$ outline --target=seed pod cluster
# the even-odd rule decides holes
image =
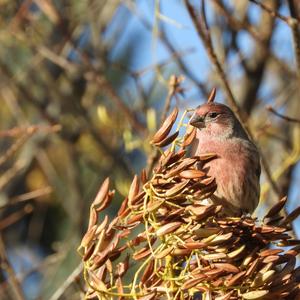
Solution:
[[[191,132],[188,127],[186,133],[179,141],[178,147],[171,147],[163,152],[155,169],[148,180],[143,171],[141,177],[135,176],[127,196],[123,201],[116,216],[111,219],[102,212],[111,202],[114,194],[109,188],[109,179],[105,180],[91,206],[89,224],[87,231],[83,238],[79,249],[84,265],[84,275],[87,285],[85,299],[138,299],[142,300],[161,299],[208,299],[223,300],[228,299],[295,299],[299,298],[300,268],[296,264],[296,257],[300,251],[300,241],[293,238],[290,233],[291,223],[300,213],[299,208],[284,218],[280,214],[286,202],[286,197],[271,208],[262,221],[248,216],[230,218],[223,216],[221,207],[210,202],[210,197],[216,189],[214,178],[208,177],[202,167],[207,160],[216,159],[215,154],[211,153],[195,157],[187,157],[184,143],[190,138]],[[160,129],[153,144],[158,146],[167,139],[178,112],[171,114],[171,121],[163,123],[167,131]]]

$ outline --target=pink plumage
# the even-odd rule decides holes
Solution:
[[[197,128],[196,139],[193,147],[192,154],[197,155],[207,153],[216,153],[218,157],[208,162],[203,166],[207,171],[208,175],[215,178],[218,188],[211,199],[214,203],[223,205],[225,215],[236,216],[242,213],[252,213],[258,205],[260,192],[259,178],[260,176],[260,163],[259,154],[255,145],[249,139],[246,133],[238,120],[230,108],[222,104],[213,102],[209,102],[197,107],[189,123]]]

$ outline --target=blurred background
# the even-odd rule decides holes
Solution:
[[[271,204],[288,194],[288,212],[298,207],[300,192],[300,101],[299,97],[300,59],[300,6],[297,0],[267,1],[241,0],[137,0],[0,0],[0,231],[0,299],[81,299],[83,286],[80,277],[81,269],[80,258],[76,251],[88,222],[89,207],[102,181],[108,176],[117,195],[113,208],[106,213],[113,214],[126,192],[134,174],[153,163],[154,151],[148,141],[169,111],[176,105],[183,111],[203,103],[212,88],[217,87],[217,101],[227,103],[237,111],[259,146],[263,156],[262,190],[261,203],[256,213],[260,217]],[[180,93],[170,95],[169,78],[175,74],[181,82]],[[300,233],[295,222],[295,234]]]

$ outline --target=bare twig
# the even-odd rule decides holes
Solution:
[[[273,10],[269,7],[263,3],[256,0],[249,0],[249,1],[254,3],[270,14],[271,16],[276,17],[281,20],[283,21],[291,27],[293,37],[295,53],[297,65],[297,72],[299,79],[300,77],[300,41],[298,29],[299,21],[297,18],[293,17],[294,12],[293,10],[294,6],[290,4],[291,2],[289,1],[289,5],[291,12],[292,17],[288,17],[284,16],[276,11]]]
[[[271,106],[267,106],[266,109],[275,115],[289,122],[291,122],[300,123],[300,119],[294,118],[287,116],[284,115],[278,112]]]
[[[33,191],[16,196],[12,198],[9,202],[5,204],[0,206],[0,209],[6,208],[9,206],[10,206],[31,200],[42,196],[48,195],[52,192],[52,188],[50,186],[46,186],[46,187],[41,188]]]
[[[8,276],[7,280],[8,282],[11,287],[12,293],[14,293],[15,298],[13,299],[20,300],[25,300],[25,297],[22,290],[21,286],[11,265],[7,256],[5,247],[2,238],[2,236],[0,236],[0,250],[1,266],[6,272]]]
[[[55,292],[50,298],[49,300],[59,300],[63,295],[66,290],[80,275],[83,269],[83,266],[81,262],[73,271],[68,277],[62,284]]]
[[[204,0],[202,3],[202,13],[203,15],[199,23],[196,13],[194,9],[188,0],[185,0],[185,3],[196,29],[205,46],[208,55],[211,61],[215,67],[220,79],[228,100],[234,111],[252,140],[254,140],[253,135],[250,130],[245,117],[242,113],[236,100],[231,90],[225,73],[220,63],[214,50],[208,26],[206,21],[204,6],[203,8]],[[280,192],[278,186],[272,178],[271,172],[268,165],[266,160],[260,148],[259,150],[260,152],[262,165],[266,174],[266,176],[272,188],[279,197],[280,199]]]
[[[255,0],[248,0],[253,3],[254,3],[259,6],[264,10],[270,14],[271,16],[276,17],[283,21],[287,23],[289,23],[289,19],[291,18],[282,15],[276,11],[273,10],[269,7],[263,3],[259,1]]]
[[[183,79],[182,77],[177,77],[174,75],[172,75],[169,81],[168,89],[168,93],[165,102],[164,108],[161,117],[160,123],[162,124],[165,119],[170,108],[171,101],[172,97],[176,95],[178,93],[182,93],[182,89],[180,85]],[[152,172],[153,168],[158,160],[159,158],[160,153],[158,149],[156,149],[152,155],[149,158],[147,165],[147,171],[148,177],[151,172]]]
[[[0,231],[1,231],[10,226],[14,224],[20,220],[26,215],[31,213],[33,210],[33,209],[32,205],[28,204],[22,208],[22,209],[10,214],[10,215],[0,221]]]

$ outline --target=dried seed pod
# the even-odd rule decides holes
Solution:
[[[179,173],[179,176],[186,179],[192,179],[204,177],[207,174],[200,170],[190,169],[189,170],[185,170]]]
[[[130,187],[128,195],[128,204],[130,208],[133,204],[133,200],[137,195],[139,192],[139,182],[138,177],[139,176],[135,175]]]
[[[216,88],[214,87],[211,91],[208,97],[207,103],[213,102],[215,98],[216,94]]]
[[[224,295],[216,297],[215,300],[227,300],[231,299],[231,295],[232,296],[234,292],[233,290],[229,292]]]
[[[271,255],[275,255],[283,252],[283,249],[268,249],[266,250],[265,250],[259,253],[261,254],[258,254],[262,257],[270,256]]]
[[[141,297],[138,297],[138,300],[152,300],[156,298],[157,293],[158,292],[154,291],[152,292],[151,292]]]
[[[94,251],[95,247],[95,244],[92,244],[88,246],[87,249],[84,254],[82,258],[82,259],[84,262],[88,260],[92,255]]]
[[[270,292],[267,290],[254,290],[256,291],[251,291],[243,294],[241,295],[243,298],[244,299],[250,300],[259,299],[263,299],[261,298],[265,296]]]
[[[175,107],[170,115],[165,120],[160,128],[153,137],[151,141],[152,144],[157,144],[159,143],[166,138],[170,131],[171,131],[172,127],[176,120],[178,113],[178,109],[179,108]]]
[[[201,161],[205,161],[217,158],[218,157],[216,153],[203,153],[205,154],[201,154],[197,156],[197,159]]]
[[[182,224],[182,222],[170,222],[172,223],[168,223],[159,228],[156,232],[157,237],[158,236],[162,236],[168,234],[177,230]]]
[[[195,158],[185,158],[179,165],[169,171],[165,176],[166,179],[173,177],[179,174],[179,173],[193,164],[197,161]]]
[[[284,219],[281,223],[281,225],[291,224],[291,222],[293,222],[300,214],[300,207],[299,207],[294,210],[285,218]]]
[[[108,194],[110,181],[108,177],[107,177],[102,184],[92,204],[92,206],[97,206],[103,203],[101,202],[106,198],[107,194]]]
[[[202,242],[185,242],[183,246],[186,248],[191,250],[196,249],[201,249],[207,246],[208,245]]]
[[[220,228],[197,228],[199,229],[195,229],[194,232],[197,236],[197,237],[202,238],[208,237],[214,235],[214,234],[218,234],[221,230]]]
[[[127,255],[124,261],[117,264],[116,269],[116,274],[118,277],[122,277],[127,271],[129,267],[129,255]]]
[[[123,201],[118,212],[117,216],[123,218],[126,216],[124,215],[126,211],[127,209],[128,211],[128,197],[126,197]]]
[[[214,263],[214,266],[219,269],[223,269],[222,270],[227,272],[230,273],[238,273],[240,271],[239,268],[232,264],[228,263]]]
[[[149,246],[146,246],[135,252],[134,253],[132,257],[135,260],[140,260],[150,255],[151,253],[151,248],[150,250]]]
[[[208,260],[211,261],[223,259],[229,257],[224,253],[212,253],[210,254],[202,255],[202,259]]]
[[[213,245],[218,245],[228,241],[231,238],[233,234],[234,233],[230,232],[229,233],[216,236],[214,239],[209,242],[208,241],[208,245],[215,246]]]
[[[98,236],[107,226],[109,219],[107,215],[105,215],[104,219],[100,225],[99,224],[96,230],[96,233],[94,233]]]
[[[141,283],[144,284],[149,278],[153,273],[154,267],[154,260],[152,259],[147,265],[141,278]]]
[[[196,128],[190,125],[188,125],[187,129],[187,133],[184,137],[183,144],[182,142],[182,147],[186,147],[190,145],[194,140],[196,136]]]
[[[250,266],[246,272],[245,276],[247,277],[251,277],[255,271],[256,271],[258,266],[260,262],[260,261],[258,258],[254,260],[250,265]]]
[[[165,257],[170,254],[171,254],[171,253],[174,249],[174,247],[170,246],[172,247],[169,247],[161,251],[155,255],[156,260],[157,259],[161,259]]]
[[[80,247],[87,247],[92,240],[94,238],[97,227],[97,225],[95,225],[87,231],[82,240],[80,245],[82,246]]]
[[[229,279],[225,281],[225,286],[229,287],[232,286],[237,285],[244,277],[246,273],[246,271],[242,271],[238,273]]]
[[[141,172],[141,177],[140,175],[141,181],[144,185],[148,180],[147,175],[147,173],[146,169],[143,168]]]
[[[279,213],[282,209],[286,203],[287,199],[286,195],[285,197],[284,197],[277,203],[272,207],[264,217],[265,220],[265,218],[269,218],[273,217]]]
[[[164,200],[154,200],[148,203],[147,204],[147,212],[152,212],[157,210],[164,202]]]
[[[90,215],[89,220],[88,231],[92,226],[96,225],[98,217],[98,215],[96,211],[92,205],[90,208]]]
[[[124,294],[124,291],[121,277],[119,277],[116,279],[116,283],[118,294],[120,295]],[[121,300],[126,299],[124,297],[120,296],[119,295],[118,300]]]
[[[173,153],[173,154],[170,158],[166,164],[166,166],[168,166],[172,165],[172,164],[177,162],[181,159],[183,158],[186,153],[186,150],[182,149],[180,149],[177,153]]]
[[[164,147],[170,144],[178,137],[179,133],[179,131],[177,131],[171,135],[167,137],[161,141],[157,143],[155,143],[155,146],[160,147]]]
[[[189,182],[189,180],[184,180],[186,181],[183,181],[175,185],[171,188],[166,191],[165,196],[167,197],[171,197],[177,194],[186,187]]]
[[[243,252],[246,247],[246,245],[243,245],[241,246],[237,249],[229,253],[228,252],[228,257],[232,259],[233,258],[235,258]]]
[[[113,198],[115,191],[111,191],[113,192],[108,192],[107,196],[104,198],[100,206],[96,207],[95,208],[95,209],[98,213],[102,211],[107,208],[110,204]]]
[[[207,276],[204,274],[200,274],[200,275],[196,277],[198,278],[192,278],[186,281],[185,282],[182,286],[181,289],[184,290],[190,289],[206,279],[207,279]]]

